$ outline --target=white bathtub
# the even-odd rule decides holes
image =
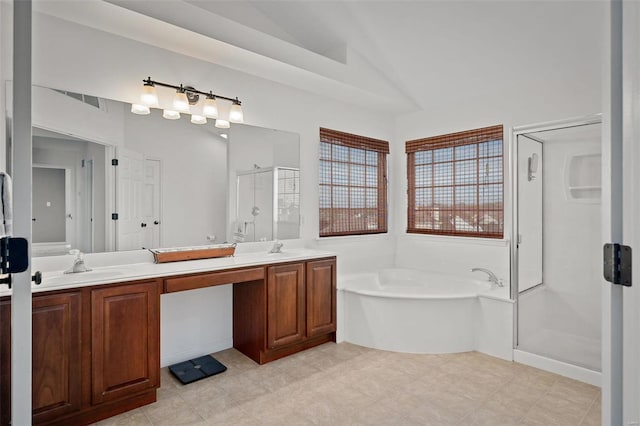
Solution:
[[[480,314],[479,294],[489,292],[492,286],[487,282],[444,275],[432,274],[417,270],[396,268],[381,270],[377,272],[341,276],[338,281],[338,287],[342,294],[343,338],[347,341],[364,346],[386,350],[415,353],[450,353],[476,350],[475,332]]]

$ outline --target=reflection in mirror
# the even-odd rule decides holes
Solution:
[[[105,147],[99,144],[35,127],[32,131],[33,137],[33,175],[32,203],[33,255],[47,255],[66,254],[73,247],[85,252],[105,252],[106,238],[105,192],[106,188],[105,171]]]
[[[245,242],[299,237],[299,186],[299,136],[294,133],[236,124],[229,129],[216,129],[213,124],[197,125],[190,123],[188,114],[177,120],[162,119],[162,111],[156,110],[145,116],[131,114],[130,105],[122,102],[34,86],[33,91],[34,158],[34,179],[44,184],[34,183],[34,236],[38,235],[33,255],[62,254],[73,248],[91,252],[202,245],[237,241],[233,237],[240,216],[237,212],[237,172],[252,170],[254,165],[271,170],[272,176],[295,172],[296,177],[285,187],[269,185],[271,195],[280,194],[270,206],[258,206],[256,218],[272,217],[269,231],[245,237]],[[56,182],[56,188],[47,188]]]
[[[292,239],[299,238],[300,217],[300,208],[299,135],[295,133],[249,126],[233,126],[229,133],[229,167],[230,223],[228,241],[241,242],[267,241],[277,239]]]
[[[294,168],[278,167],[261,168],[256,166],[252,171],[237,171],[237,213],[233,238],[235,242],[254,241],[263,241],[298,238],[299,234],[300,217],[299,170]]]

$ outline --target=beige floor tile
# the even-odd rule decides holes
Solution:
[[[185,386],[181,384],[165,369],[161,369],[161,385],[157,402],[103,421],[100,425],[160,425],[164,424],[219,425],[392,425],[575,425],[582,424],[591,426],[600,424],[600,389],[527,366],[472,352],[444,355],[405,354],[374,350],[346,343],[327,343],[315,348],[260,366],[234,349],[226,350],[213,355],[229,368],[226,372]]]
[[[588,426],[601,426],[601,400],[597,399],[592,405],[589,410],[586,414],[582,421],[581,425]]]
[[[152,425],[151,421],[146,415],[142,409],[139,409],[127,412],[121,414],[104,420],[97,423],[97,425],[102,426],[141,426]]]

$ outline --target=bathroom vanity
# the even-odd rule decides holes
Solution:
[[[234,347],[258,363],[262,364],[335,339],[336,325],[336,259],[332,255],[311,250],[301,250],[292,255],[251,255],[161,265],[147,264],[126,265],[125,272],[110,276],[108,268],[87,273],[86,280],[101,277],[93,282],[80,282],[76,273],[68,277],[52,275],[50,281],[56,285],[47,285],[47,273],[44,274],[43,287],[36,289],[33,295],[33,424],[87,424],[155,401],[160,380],[160,299],[163,294],[233,283],[233,333]],[[0,298],[0,400],[0,425],[9,424],[10,362],[10,305],[7,297]]]

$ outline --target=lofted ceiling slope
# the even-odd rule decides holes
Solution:
[[[191,51],[181,46],[182,53],[268,79],[350,103],[376,108],[400,114],[431,108],[443,102],[463,102],[467,98],[502,98],[526,89],[546,86],[550,90],[599,90],[604,34],[605,1],[497,1],[479,0],[457,1],[305,1],[299,0],[227,1],[183,0],[144,1],[124,0],[86,0],[82,2],[41,0],[36,7],[39,11],[159,46],[171,49],[171,37],[188,37],[193,45]]]

